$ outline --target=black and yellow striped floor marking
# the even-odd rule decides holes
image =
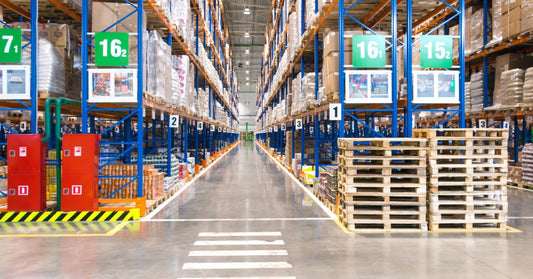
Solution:
[[[102,211],[58,212],[0,212],[0,223],[32,222],[93,222],[116,221],[131,221],[140,219],[140,210],[136,208],[128,211]]]

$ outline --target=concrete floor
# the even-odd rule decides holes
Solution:
[[[0,247],[3,254],[0,258],[0,278],[208,278],[212,277],[326,278],[531,278],[533,258],[533,193],[509,188],[509,225],[523,231],[519,233],[441,233],[347,234],[290,178],[278,169],[258,147],[243,143],[220,161],[203,177],[167,205],[150,220],[131,223],[123,227],[116,223],[87,223],[56,225],[0,225]]]

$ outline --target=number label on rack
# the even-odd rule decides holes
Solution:
[[[27,129],[27,122],[23,121],[21,123],[20,121],[19,129],[21,132],[25,132]]]
[[[162,122],[164,120],[165,116],[164,117],[164,113],[162,110],[160,118]]]
[[[219,133],[222,132],[222,127],[218,127],[218,131]]]
[[[274,132],[278,132],[278,126],[275,126],[274,128]]]
[[[0,63],[21,63],[21,46],[22,34],[21,29],[14,29],[4,28],[0,30]]]
[[[213,132],[215,132],[215,128],[217,128],[213,125],[210,126],[210,131]]]
[[[227,128],[224,128],[223,132],[224,131],[225,134],[227,132]]]
[[[487,128],[487,121],[484,119],[480,119],[478,122],[478,127],[481,128]]]
[[[120,131],[120,129],[118,125],[114,127],[114,131],[115,133],[119,133]]]
[[[385,36],[379,35],[353,35],[353,49],[352,53],[353,57],[353,66],[356,68],[362,67],[363,68],[384,68],[386,65],[385,49],[386,43]],[[343,66],[342,64],[340,69],[342,70]]]
[[[312,133],[314,132],[314,127],[310,126],[312,127],[309,127],[309,132]]]
[[[510,126],[509,122],[505,121],[503,124],[503,129],[509,129],[510,127]]]
[[[420,37],[420,44],[421,48],[420,53],[420,63],[422,68],[451,68],[453,65],[453,59],[452,55],[453,47],[453,37],[445,35],[427,35]]]
[[[329,105],[329,120],[334,121],[340,121],[341,119],[341,104],[339,103],[333,103]]]
[[[129,66],[129,33],[105,32],[96,32],[95,35],[95,66]]]
[[[197,125],[197,130],[201,131],[202,130],[203,130],[204,123],[202,122],[198,122]]]
[[[155,109],[152,109],[152,119],[155,120],[156,118],[156,113]]]
[[[296,130],[301,130],[303,126],[303,122],[302,119],[296,119],[295,122],[295,126]]]
[[[281,129],[282,131],[286,131],[286,124],[284,123],[282,124],[281,125]]]
[[[273,131],[271,126],[269,129],[270,134],[272,131]]]
[[[169,127],[172,128],[179,128],[179,115],[170,115],[169,122]]]
[[[374,131],[379,133],[380,131],[380,127],[379,126],[375,126],[374,129]]]

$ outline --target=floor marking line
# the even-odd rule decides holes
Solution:
[[[113,229],[105,234],[108,236],[112,236],[117,233],[117,232],[121,230],[127,225],[131,222],[129,221],[123,221]]]
[[[212,251],[190,251],[188,257],[206,257],[213,256],[211,257],[226,256],[287,256],[288,254],[287,250],[216,250]]]
[[[182,268],[183,270],[194,269],[288,269],[292,268],[292,265],[286,262],[219,262],[217,263],[185,263]]]
[[[295,181],[300,188],[304,190],[309,197],[311,197],[314,202],[323,209],[324,212],[334,220],[338,219],[339,218],[322,203],[319,200],[312,192],[308,189],[297,179],[283,166],[273,157],[261,146],[256,143],[255,144],[261,148],[268,157],[270,157],[273,162],[277,165],[291,178]]]
[[[336,220],[337,218],[324,217],[322,218],[315,218],[312,217],[308,218],[244,218],[240,219],[238,218],[204,219],[154,219],[146,220],[146,222],[220,222],[225,221],[229,222],[240,221],[323,221]]]
[[[193,245],[194,246],[232,246],[241,245],[245,246],[254,245],[283,245],[285,244],[283,240],[266,241],[262,240],[221,240],[219,241],[195,241]]]
[[[290,276],[289,277],[283,276],[274,276],[270,277],[181,277],[177,279],[296,279],[296,277]]]
[[[508,188],[513,188],[519,190],[527,191],[529,192],[533,192],[533,190],[525,188],[522,188],[514,186],[507,185]]]
[[[197,236],[202,237],[229,237],[236,236],[240,237],[255,236],[282,236],[281,232],[222,232],[218,233],[214,232],[202,232]]]
[[[234,149],[239,145],[235,143],[235,145],[220,157],[218,158],[210,164],[207,168],[203,170],[190,181],[186,183],[184,187],[180,189],[172,196],[160,205],[153,211],[148,215],[140,219],[140,221],[147,221],[151,219],[164,208],[172,201],[180,195],[209,170],[219,161],[222,159]]]

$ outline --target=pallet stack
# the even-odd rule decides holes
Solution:
[[[342,221],[346,227],[352,231],[378,230],[385,231],[410,230],[427,231],[426,212],[426,140],[401,138],[395,139],[372,139],[339,139],[339,167],[338,171],[339,187],[339,209]]]
[[[519,162],[522,162],[523,169],[522,170],[522,183],[526,185],[533,185],[533,144],[526,144],[523,149],[522,154],[522,160]]]
[[[328,166],[325,173],[327,181],[326,184],[326,198],[331,205],[336,205],[337,203],[338,187],[338,166]]]
[[[413,132],[414,137],[427,139],[429,143],[428,161],[429,209],[429,222],[430,230],[435,231],[451,229],[456,230],[506,230],[507,200],[507,151],[508,129],[445,129],[443,130],[417,130]]]
[[[509,166],[508,169],[508,185],[522,187],[522,175],[523,171],[521,170],[524,169],[520,166]]]

